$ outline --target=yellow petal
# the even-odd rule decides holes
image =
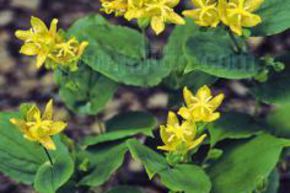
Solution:
[[[221,21],[226,25],[230,24],[229,23],[227,17],[227,0],[218,0],[218,10],[220,17]]]
[[[170,111],[168,114],[167,124],[173,126],[179,125],[179,121],[175,113]]]
[[[19,129],[23,132],[26,132],[27,130],[26,124],[24,120],[19,119],[11,118],[9,121]]]
[[[83,53],[86,48],[89,44],[89,43],[85,41],[81,43],[79,47],[77,55],[80,57],[80,55],[81,57]]]
[[[184,107],[181,107],[178,112],[179,115],[183,117],[181,118],[187,119],[185,120],[189,120],[192,119],[191,112],[188,108]]]
[[[41,117],[41,113],[39,109],[36,105],[33,105],[28,111],[26,117],[26,118],[28,122],[35,121],[36,118],[40,119]]]
[[[211,91],[207,85],[202,86],[199,90],[198,90],[196,95],[197,97],[198,98],[202,100],[206,99],[210,97],[211,97]]]
[[[49,133],[47,134],[50,135],[55,135],[63,131],[67,126],[67,124],[61,121],[57,121],[52,123],[52,128],[51,128]]]
[[[194,96],[192,92],[186,87],[185,86],[183,90],[183,94],[184,100],[186,105],[189,106],[192,104],[193,100],[192,100]]]
[[[47,120],[52,120],[53,116],[53,101],[51,98],[48,103],[47,103],[43,114],[42,119]]]
[[[49,30],[52,35],[55,35],[57,33],[57,29],[58,19],[53,19],[51,22],[50,26],[50,30]]]
[[[172,146],[165,145],[163,146],[159,146],[156,148],[162,150],[167,151],[175,151],[175,148]]]
[[[192,0],[192,2],[194,6],[194,7],[198,7],[199,8],[203,7],[204,3],[205,4],[204,0]]]
[[[246,0],[245,5],[245,9],[250,12],[253,12],[260,8],[262,4],[264,1],[265,0]]]
[[[196,124],[192,121],[184,121],[181,126],[183,130],[184,130],[186,135],[185,134],[185,139],[188,141],[192,141],[196,136],[197,132],[197,128]],[[190,134],[190,135],[187,134],[191,133]]]
[[[26,43],[21,47],[20,52],[20,53],[25,55],[32,56],[37,55],[39,51],[39,48],[33,43]]]
[[[257,25],[262,22],[262,20],[260,16],[254,14],[250,14],[249,12],[249,16],[244,16],[242,20],[242,26],[245,27],[253,27]]]
[[[166,3],[167,6],[171,8],[173,8],[179,4],[180,0],[167,0]]]
[[[53,142],[52,138],[48,137],[44,137],[44,138],[39,139],[39,142],[48,150],[56,150],[56,147],[54,141]]]
[[[48,32],[48,30],[46,24],[40,19],[36,17],[33,17],[32,15],[31,20],[31,24],[34,31],[34,32],[39,33]]]
[[[170,136],[168,133],[167,131],[166,133],[166,127],[162,125],[160,127],[160,136],[162,140],[162,141],[164,144],[168,144],[168,140]]]
[[[154,32],[158,35],[162,32],[164,31],[165,27],[164,21],[163,21],[161,17],[153,17],[151,21],[151,26]]]
[[[224,94],[222,93],[218,95],[212,99],[209,103],[209,104],[211,108],[211,110],[215,111],[213,110],[215,110],[220,106],[224,99]]]
[[[39,69],[44,63],[47,57],[47,54],[46,54],[42,52],[41,52],[37,55],[36,62],[36,67]]]
[[[201,15],[201,10],[200,9],[197,9],[193,10],[186,10],[181,13],[186,17],[187,17],[191,18],[195,20],[199,19],[200,13]]]
[[[184,25],[185,23],[184,19],[173,11],[170,11],[167,16],[166,20],[171,23],[173,23],[179,25]]]
[[[208,114],[204,119],[203,121],[207,122],[211,122],[215,121],[220,118],[220,113],[219,112],[215,112],[215,113]]]
[[[29,39],[31,39],[32,34],[33,35],[31,30],[27,30],[25,31],[21,30],[17,30],[15,33],[15,36],[19,39],[25,41]]]
[[[190,142],[189,150],[194,148],[201,144],[207,136],[205,133],[204,135],[203,135],[191,143]]]

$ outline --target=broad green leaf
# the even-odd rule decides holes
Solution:
[[[12,178],[17,182],[27,184],[32,184],[34,180],[35,175],[39,167],[46,159],[44,152],[41,146],[35,143],[29,141],[25,139],[19,129],[17,128],[9,122],[9,119],[14,118],[19,118],[21,117],[20,113],[0,113],[0,171],[4,174]]]
[[[149,113],[145,112],[126,112],[128,113],[123,113],[114,117],[106,122],[106,133],[102,134],[98,136],[92,136],[86,137],[82,143],[85,146],[95,145],[100,143],[113,141],[116,140],[126,138],[137,134],[152,135],[152,130],[156,127],[157,123],[157,121],[154,116]]]
[[[89,167],[90,165],[89,171],[82,179],[80,182],[81,185],[93,186],[97,186],[101,185],[107,181],[110,177],[122,164],[124,159],[125,153],[126,153],[128,149],[126,143],[122,143],[120,144],[101,147],[98,146],[90,148],[82,153],[81,157],[84,158],[88,158],[89,162]]]
[[[191,36],[186,43],[185,47],[185,51],[187,56],[187,60],[190,61],[186,67],[185,72],[189,72],[193,70],[199,70],[218,77],[226,78],[231,79],[235,79],[250,78],[254,76],[259,72],[260,68],[260,64],[258,60],[253,56],[249,54],[236,54],[233,50],[233,46],[230,37],[226,31],[219,29],[203,31],[196,26],[191,32]]]
[[[211,177],[213,188],[211,193],[232,193],[234,189],[236,193],[244,193],[251,192],[264,180],[268,178],[268,177],[275,167],[279,159],[283,147],[290,145],[290,141],[288,140],[280,139],[267,134],[263,134],[251,139],[237,142],[224,150],[224,153],[220,159],[214,164],[209,168],[209,176]]]
[[[142,86],[154,86],[161,82],[161,80],[169,74],[170,70],[167,66],[167,64],[154,59],[148,59],[144,60],[145,45],[144,37],[138,31],[125,27],[111,24],[99,15],[92,15],[78,20],[70,29],[68,34],[75,36],[80,40],[86,40],[91,42],[83,56],[83,61],[95,70],[115,81],[129,85]]]
[[[162,171],[159,174],[161,178],[161,182],[167,187],[171,190],[178,192],[184,191],[186,193],[209,193],[211,189],[211,183],[209,178],[205,172],[200,167],[193,165],[177,165],[177,166],[173,168],[169,168]]]
[[[267,121],[271,129],[272,133],[278,136],[289,138],[290,138],[290,123],[289,119],[290,109],[290,104],[286,104],[284,105],[278,105],[273,111],[269,113],[267,117]]]
[[[69,180],[72,175],[74,171],[74,162],[71,157],[66,147],[60,140],[59,136],[55,138],[57,149],[57,151],[51,151],[50,153],[53,160],[53,166],[51,165],[49,161],[47,161],[39,167],[39,168],[36,174],[34,182],[34,186],[37,191],[41,193],[56,193],[57,190]]]
[[[265,130],[265,126],[261,123],[256,120],[249,115],[240,113],[236,113],[233,112],[229,113],[222,114],[221,118],[215,122],[210,125],[209,128],[211,146],[215,146],[216,143],[225,139],[237,139],[248,138],[254,135],[256,135],[260,133],[264,130]]]
[[[290,28],[290,17],[289,13],[290,5],[290,1],[288,0],[265,0],[261,7],[256,13],[262,17],[262,23],[257,26],[257,27],[253,28],[253,35],[257,36],[261,36],[272,35],[282,32]]]
[[[110,190],[105,192],[106,193],[143,193],[143,192],[140,188],[136,187],[128,186],[117,186],[119,187],[115,187]]]
[[[127,141],[127,144],[130,152],[133,158],[141,161],[144,166],[147,173],[150,179],[151,179],[155,176],[154,175],[168,168],[169,167],[165,158],[159,154],[147,147],[143,145],[138,141],[134,139],[131,139]]]
[[[62,99],[69,109],[77,113],[84,114],[94,115],[101,111],[107,103],[113,96],[116,90],[118,85],[114,82],[94,71],[89,67],[82,63],[81,64],[77,72],[63,72],[58,69],[55,73],[55,77],[56,81],[60,88],[59,93]]]
[[[252,89],[253,94],[255,95],[257,99],[270,104],[272,103],[277,104],[283,105],[286,103],[290,103],[290,66],[288,63],[285,70],[281,72],[275,72],[271,74],[267,82],[263,83],[259,83],[255,85]]]

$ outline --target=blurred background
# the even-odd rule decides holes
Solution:
[[[167,106],[170,97],[166,89],[158,88],[143,89],[131,87],[121,87],[114,96],[114,100],[109,102],[104,111],[96,116],[78,116],[67,110],[61,101],[57,93],[58,89],[54,83],[52,73],[45,70],[37,71],[34,65],[33,58],[23,57],[18,53],[21,43],[15,38],[14,33],[16,29],[28,29],[30,25],[30,16],[36,16],[44,20],[47,24],[54,18],[59,18],[59,28],[67,29],[75,20],[91,13],[99,12],[99,0],[0,0],[0,111],[15,111],[22,102],[35,102],[43,106],[50,98],[55,98],[56,118],[65,120],[69,123],[69,127],[66,132],[69,136],[77,140],[86,135],[100,132],[99,122],[107,119],[122,111],[137,110],[147,110],[159,117],[162,123],[167,113]],[[226,103],[223,107],[224,110],[233,110],[241,112],[253,113],[255,110],[255,103],[244,83],[239,81],[230,81],[219,80],[216,84],[217,92],[221,90],[226,93],[227,99]],[[253,51],[258,55],[267,54],[278,55],[288,51],[290,47],[290,32],[286,32],[282,34],[266,38],[252,38],[249,42]],[[148,193],[160,193],[165,191],[158,182],[150,183],[146,176],[141,170],[141,165],[132,162],[119,172],[106,186],[117,184],[122,175],[133,175],[127,177],[132,184],[137,183],[146,187]],[[0,193],[31,193],[34,191],[29,187],[20,185],[6,177],[0,174]],[[165,33],[157,37],[149,29],[147,34],[154,43],[153,48],[160,52],[170,33],[172,26],[170,26]],[[281,170],[283,174],[281,178],[282,186],[281,193],[290,193],[290,187],[289,172],[287,175],[287,168],[289,168],[289,163],[285,162]],[[132,27],[136,24],[129,23],[120,18],[116,18],[107,16],[113,23],[121,23]],[[138,173],[138,179],[133,179]],[[126,170],[133,170],[131,174]],[[264,109],[269,109],[266,105]]]

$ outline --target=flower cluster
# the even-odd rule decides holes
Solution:
[[[33,105],[24,112],[23,119],[18,119],[14,118],[10,119],[10,122],[20,129],[20,130],[24,135],[25,138],[31,141],[37,142],[44,146],[46,149],[51,150],[55,150],[56,148],[55,144],[52,139],[51,136],[55,135],[59,133],[64,130],[67,126],[67,124],[61,121],[54,121],[53,118],[53,102],[51,99],[47,104],[43,113],[42,115],[39,109],[36,105]]]
[[[204,0],[192,0],[194,5],[197,9],[184,11],[182,14],[193,19],[195,23],[201,26],[208,27],[215,27],[221,22],[227,26],[235,33],[238,35],[242,35],[243,27],[253,27],[257,25],[263,21],[260,16],[253,13],[260,7],[264,0]]]
[[[184,19],[173,10],[178,4],[181,0],[101,0],[102,6],[103,11],[108,14],[115,13],[116,16],[124,16],[127,20],[131,21],[131,20],[135,19],[143,21],[149,21],[152,28],[157,35],[164,31],[166,23],[172,23],[180,25],[185,24]]]
[[[179,109],[178,114],[184,119],[181,124],[176,114],[172,112],[169,112],[166,126],[160,126],[160,133],[162,141],[165,145],[157,147],[160,149],[171,152],[181,152],[186,153],[190,150],[196,147],[203,142],[207,135],[202,133],[202,128],[197,127],[200,125],[205,125],[199,123],[206,123],[211,122],[216,120],[220,117],[220,113],[215,111],[221,104],[224,98],[224,94],[220,94],[214,97],[212,95],[210,89],[206,86],[204,86],[199,89],[195,95],[185,87],[183,93],[185,102],[185,106]]]
[[[57,19],[53,19],[50,25],[50,28],[48,29],[44,22],[38,18],[34,17],[31,17],[31,24],[32,28],[26,31],[20,30],[16,31],[16,37],[24,42],[24,44],[21,48],[20,53],[30,56],[37,56],[36,60],[36,64],[37,68],[41,68],[46,61],[46,68],[55,69],[59,65],[65,69],[72,71],[77,70],[77,63],[84,51],[88,44],[88,42],[78,42],[74,37],[66,41],[61,32],[57,32],[57,25],[58,21]]]
[[[222,22],[238,35],[242,35],[242,31],[243,27],[254,27],[263,21],[260,16],[253,13],[260,7],[264,0],[192,0],[193,4],[195,8],[192,10],[186,10],[181,13],[185,16],[193,19],[197,25],[205,27],[217,27],[220,22]],[[185,23],[184,19],[173,10],[179,4],[180,0],[101,0],[102,9],[105,13],[109,14],[113,13],[117,16],[123,16],[129,21],[133,19],[141,20],[149,20],[152,28],[156,34],[158,34],[165,30],[165,23],[172,23],[180,25]]]

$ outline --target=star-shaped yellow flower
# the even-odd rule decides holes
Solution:
[[[197,128],[194,122],[188,121],[184,121],[181,125],[175,113],[171,112],[169,112],[168,116],[167,125],[165,126],[160,126],[160,132],[161,138],[163,142],[166,145],[160,146],[159,145],[158,149],[171,152],[177,151],[181,151],[186,152],[196,147],[203,142],[207,135],[205,134],[199,137],[197,137]]]
[[[217,5],[217,1],[215,0],[192,0],[193,4],[196,9],[183,11],[183,14],[184,16],[192,18],[195,22],[196,24],[205,27],[215,27],[219,24],[220,20]]]
[[[211,122],[216,120],[220,117],[220,113],[219,112],[215,112],[216,110],[221,104],[224,98],[224,94],[220,94],[214,97],[212,96],[211,91],[206,85],[205,85],[198,90],[196,95],[193,95],[192,93],[189,89],[185,87],[183,91],[184,98],[186,106],[185,107],[181,107],[178,113],[184,118],[184,119],[189,120],[196,122]]]
[[[219,4],[218,6],[219,12],[221,19],[225,25],[229,26],[230,29],[238,35],[242,35],[242,31],[243,27],[253,27],[257,25],[262,22],[262,20],[260,16],[255,14],[253,14],[261,5],[264,1],[265,0],[228,0],[230,1],[224,0],[219,0]]]
[[[47,104],[43,113],[42,115],[39,109],[36,105],[33,105],[26,113],[26,114],[23,119],[16,119],[14,118],[10,119],[10,122],[20,129],[20,130],[24,135],[25,138],[31,141],[37,142],[43,145],[46,149],[51,150],[55,150],[56,148],[55,144],[52,139],[51,136],[55,135],[63,131],[67,126],[67,124],[61,121],[54,121],[53,118],[53,102],[51,99]]]
[[[26,31],[22,30],[17,30],[15,34],[17,38],[24,41],[24,45],[21,48],[20,53],[30,56],[37,56],[36,63],[37,68],[40,68],[44,63],[50,51],[52,50],[55,43],[56,38],[57,34],[57,25],[58,21],[57,19],[53,19],[50,25],[50,28],[48,29],[44,22],[39,19],[40,18],[35,17],[31,17],[31,24],[32,28]]]

